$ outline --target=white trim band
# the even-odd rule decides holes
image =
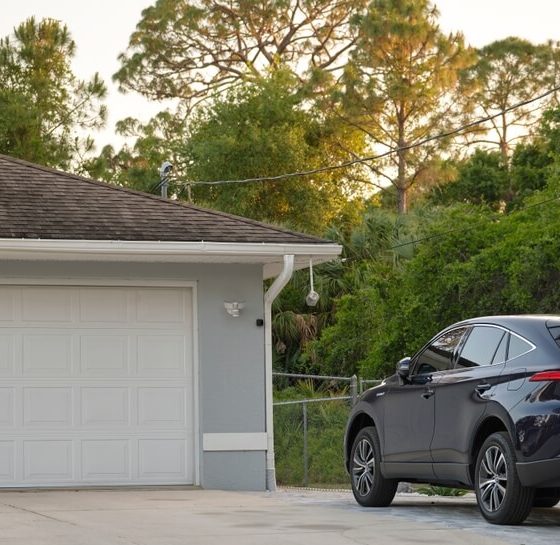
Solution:
[[[203,433],[203,449],[205,452],[212,451],[265,451],[267,448],[267,433]]]

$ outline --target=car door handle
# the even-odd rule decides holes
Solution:
[[[426,389],[421,395],[424,399],[428,399],[432,397],[436,391],[430,388],[428,389]]]
[[[487,383],[481,383],[476,386],[475,389],[476,392],[481,395],[489,390],[492,386],[491,384]]]

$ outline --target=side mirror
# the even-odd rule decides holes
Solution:
[[[398,362],[396,368],[396,372],[399,377],[403,379],[409,378],[408,377],[410,372],[410,368],[411,358],[409,357],[405,357]]]

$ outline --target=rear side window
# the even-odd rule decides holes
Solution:
[[[560,347],[560,325],[556,326],[549,326],[548,328],[550,333],[554,339],[557,345]]]
[[[444,371],[452,368],[453,364],[453,354],[467,328],[458,328],[447,332],[440,336],[425,349],[418,358],[415,367],[414,374],[428,374],[439,371]]]
[[[529,343],[520,337],[512,333],[510,336],[508,355],[508,360],[510,360],[520,356],[532,350],[533,346]]]
[[[492,364],[498,364],[502,363],[506,361],[507,355],[508,339],[509,333],[504,333],[504,334],[492,361]]]
[[[504,330],[495,327],[487,326],[475,326],[470,333],[466,341],[462,350],[456,366],[459,368],[483,366],[491,364],[506,334]]]

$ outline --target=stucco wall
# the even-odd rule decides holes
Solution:
[[[265,488],[265,450],[204,452],[202,434],[207,433],[265,433],[264,327],[256,326],[256,320],[263,317],[262,267],[257,265],[210,265],[66,262],[0,262],[0,279],[13,279],[14,285],[23,278],[48,279],[89,279],[146,281],[196,281],[197,295],[199,374],[199,433],[200,479],[202,487],[211,488],[261,490]],[[245,301],[245,307],[239,318],[232,318],[225,312],[224,301]]]

